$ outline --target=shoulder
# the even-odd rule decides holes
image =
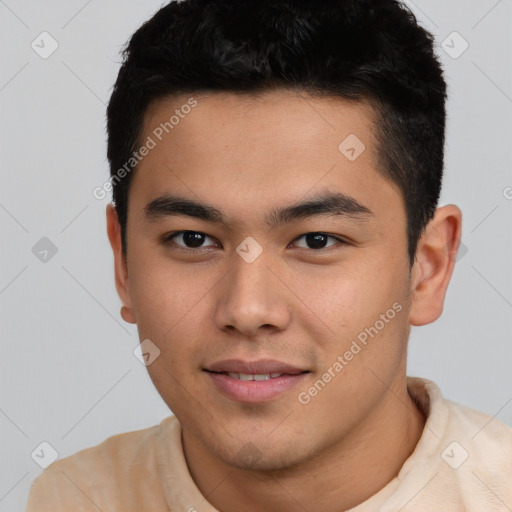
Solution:
[[[409,376],[408,382],[418,404],[427,416],[432,416],[432,421],[429,426],[439,431],[446,436],[453,436],[466,440],[473,446],[480,444],[488,448],[492,445],[499,446],[502,454],[507,450],[512,459],[512,427],[493,416],[453,401],[443,397],[439,388],[433,381]]]
[[[481,434],[485,437],[488,436],[497,436],[503,440],[512,438],[512,427],[493,416],[465,405],[443,398],[443,401],[449,411],[450,423],[453,428],[462,428],[465,430],[472,430],[475,438]]]
[[[494,417],[482,412],[451,401],[445,400],[449,413],[449,423],[444,438],[446,445],[440,455],[448,467],[443,468],[452,475],[454,482],[454,487],[458,487],[460,494],[464,500],[465,510],[501,510],[504,503],[512,503],[512,427]]]
[[[444,431],[445,429],[450,433],[464,433],[474,439],[480,438],[484,440],[507,441],[512,442],[512,427],[506,424],[495,417],[443,397],[439,388],[436,383],[428,379],[408,376],[407,380],[409,392],[419,407],[429,419],[429,426]]]
[[[433,421],[429,425],[432,430],[432,434],[437,436],[440,455],[444,462],[442,466],[457,482],[463,495],[473,496],[475,486],[481,486],[480,495],[488,494],[489,503],[496,499],[492,492],[496,493],[504,500],[512,502],[512,427],[493,416],[483,412],[442,397],[438,387],[431,381],[423,380],[430,398]]]
[[[446,510],[461,510],[468,512],[479,512],[483,510],[503,510],[503,503],[512,503],[512,428],[495,417],[443,397],[438,386],[433,381],[415,377],[408,377],[408,390],[425,416],[426,422],[422,436],[413,454],[402,468],[401,475],[404,484],[398,498],[405,504],[410,501],[410,488],[416,486],[420,482],[435,480],[421,496],[422,510],[438,510],[442,499]]]
[[[444,401],[449,412],[449,425],[448,430],[454,436],[458,436],[466,441],[476,457],[482,460],[500,460],[507,461],[507,465],[512,469],[512,427],[496,418],[485,413],[452,401],[445,398]]]
[[[148,486],[154,485],[156,474],[158,439],[164,427],[172,428],[178,421],[173,415],[164,419],[160,424],[144,429],[124,433],[112,436],[95,446],[84,449],[72,455],[54,462],[35,479],[31,486],[26,512],[40,512],[65,510],[96,511],[106,506],[108,510],[117,510],[119,500],[130,499],[130,494],[141,481],[146,481]]]

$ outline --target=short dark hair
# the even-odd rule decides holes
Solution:
[[[403,197],[407,219],[408,256],[412,267],[418,241],[426,225],[435,213],[441,189],[444,153],[446,85],[441,66],[434,52],[434,37],[418,24],[416,17],[406,6],[397,0],[186,0],[167,4],[135,32],[122,52],[123,60],[107,109],[108,155],[111,180],[140,146],[144,116],[150,103],[156,100],[184,93],[211,92],[256,93],[281,89],[302,91],[314,96],[326,96],[358,101],[367,101],[373,106],[377,121],[374,128],[380,174],[399,187]],[[124,255],[127,253],[126,234],[128,191],[136,166],[113,185],[113,200],[120,221]]]

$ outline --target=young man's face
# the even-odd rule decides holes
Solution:
[[[142,143],[150,136],[156,144],[139,164],[129,191],[127,273],[124,278],[118,258],[118,288],[132,320],[136,321],[141,340],[150,339],[161,353],[147,368],[157,389],[184,427],[190,443],[200,444],[222,461],[239,467],[284,468],[325,452],[357,431],[373,435],[370,427],[385,417],[403,394],[412,287],[407,252],[405,205],[398,189],[379,175],[371,112],[363,103],[350,103],[335,99],[316,99],[281,90],[256,97],[216,93],[196,96],[198,106],[182,109],[179,121],[169,133],[156,129],[187,102],[188,96],[157,102],[147,112]],[[360,213],[342,214],[269,215],[294,205],[336,194],[347,196],[362,206]],[[168,196],[179,197],[217,209],[225,223],[209,221],[183,213],[166,215],[163,207],[144,210],[154,201]],[[232,373],[272,374],[275,378],[247,382]],[[192,231],[187,235],[164,239],[179,231]]]

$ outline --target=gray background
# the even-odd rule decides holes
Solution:
[[[0,511],[23,510],[30,483],[42,470],[30,455],[44,441],[50,443],[62,458],[117,433],[144,428],[160,422],[169,412],[133,351],[139,341],[135,327],[121,321],[113,277],[113,260],[106,235],[104,210],[108,200],[96,200],[91,192],[108,178],[105,141],[105,110],[120,63],[119,51],[132,32],[163,4],[155,1],[99,0],[46,1],[0,0],[0,32],[3,59],[0,68],[1,150],[0,226],[2,231],[0,277],[1,354],[0,365]],[[448,294],[443,315],[435,324],[412,329],[408,374],[434,379],[447,398],[483,411],[512,425],[511,321],[512,317],[512,114],[512,0],[417,0],[407,2],[424,26],[435,34],[449,87],[446,174],[441,204],[456,203],[463,211],[463,245]],[[46,60],[30,47],[34,40],[44,52],[52,48],[50,38],[41,43],[41,33],[46,30],[60,46]],[[57,249],[56,255],[39,253],[48,246],[47,237]],[[466,40],[470,47],[460,56]]]

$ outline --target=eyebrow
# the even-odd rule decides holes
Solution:
[[[269,227],[273,228],[299,220],[321,215],[330,216],[344,216],[360,221],[367,221],[374,217],[374,213],[368,208],[350,196],[342,193],[322,193],[309,200],[297,203],[284,207],[271,209],[267,214],[264,220]],[[184,197],[173,195],[164,195],[153,200],[144,207],[145,220],[155,221],[171,216],[187,216],[207,222],[228,226],[228,222],[222,212],[213,206]]]

